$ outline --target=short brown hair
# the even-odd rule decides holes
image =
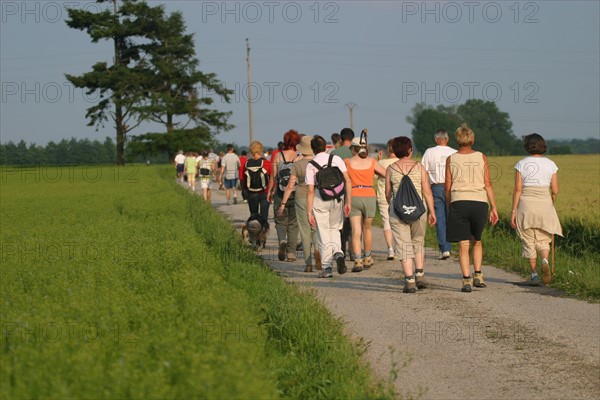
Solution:
[[[474,144],[475,138],[475,133],[471,130],[465,122],[456,130],[455,134],[457,143],[460,146],[470,146]]]
[[[405,136],[400,136],[392,139],[392,148],[394,153],[398,158],[407,157],[412,149],[412,143],[411,139]]]
[[[319,135],[316,135],[312,138],[311,143],[311,148],[313,151],[315,155],[319,153],[327,151],[326,150],[326,141],[323,137]]]
[[[547,150],[547,146],[545,141],[543,137],[537,133],[534,133],[524,136],[524,148],[528,154],[544,154]]]

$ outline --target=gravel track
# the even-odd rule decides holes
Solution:
[[[366,358],[378,376],[387,381],[392,373],[398,373],[393,385],[401,395],[432,399],[600,399],[600,305],[573,299],[552,288],[525,286],[523,277],[485,264],[483,269],[488,287],[461,294],[460,269],[456,257],[443,261],[437,260],[438,252],[430,249],[426,252],[425,272],[430,287],[411,295],[402,293],[401,269],[399,261],[387,261],[382,228],[373,228],[375,267],[357,274],[349,273],[326,280],[317,278],[317,273],[304,273],[301,255],[292,263],[278,261],[274,224],[271,220],[271,229],[266,251],[262,255],[271,267],[289,281],[313,291],[333,313],[346,323],[346,333],[355,340],[362,338],[369,343]],[[250,215],[246,204],[226,205],[224,191],[213,190],[213,206],[228,217],[234,226],[240,227]]]

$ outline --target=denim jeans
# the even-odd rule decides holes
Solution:
[[[249,193],[248,198],[248,203],[250,214],[258,214],[266,221],[268,221],[270,204],[267,199],[267,193]]]
[[[446,241],[447,217],[447,212],[444,185],[442,184],[436,184],[431,186],[433,196],[435,213],[437,221],[436,226],[438,245],[441,252],[451,251],[451,243]]]

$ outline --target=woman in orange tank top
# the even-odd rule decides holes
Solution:
[[[372,232],[371,225],[376,209],[376,195],[373,185],[375,173],[385,177],[385,170],[378,164],[374,158],[368,156],[366,143],[361,144],[360,138],[354,138],[352,142],[351,149],[353,156],[345,161],[352,184],[352,207],[349,216],[352,230],[352,234],[351,238],[352,246],[351,250],[354,254],[354,266],[351,272],[358,272],[371,267],[374,263],[371,255],[372,245]],[[364,242],[364,259],[361,249],[361,235]]]

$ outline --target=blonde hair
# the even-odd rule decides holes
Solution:
[[[264,149],[263,144],[258,141],[252,141],[254,142],[250,143],[249,148],[250,153],[253,157],[255,154],[259,154],[262,158],[263,155]]]
[[[475,133],[470,129],[466,123],[464,123],[456,130],[455,134],[457,143],[460,146],[470,146],[474,144],[475,137]]]

